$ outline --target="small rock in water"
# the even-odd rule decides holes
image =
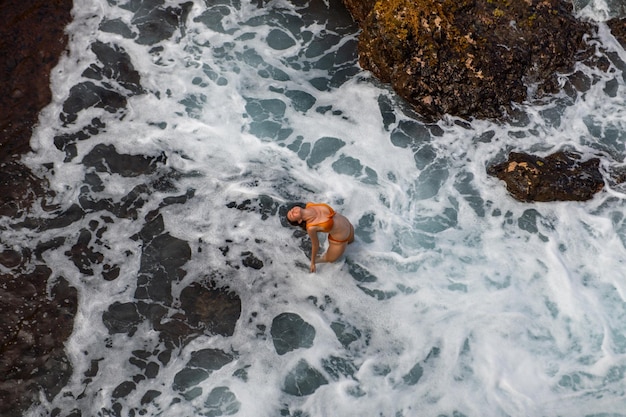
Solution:
[[[526,202],[533,201],[543,202],[558,201],[584,201],[593,198],[594,194],[602,190],[604,183],[603,178],[599,170],[599,158],[593,158],[586,161],[581,161],[581,156],[571,152],[558,152],[543,158],[527,154],[512,152],[506,162],[488,167],[488,173],[506,182],[507,189],[515,199]]]
[[[299,315],[292,313],[282,313],[274,318],[271,329],[271,333],[276,351],[280,356],[299,348],[308,348],[312,346],[315,335],[315,328],[302,319]]]

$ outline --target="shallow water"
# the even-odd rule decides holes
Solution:
[[[419,123],[393,93],[357,66],[356,26],[338,3],[274,1],[263,5],[232,0],[204,2],[75,0],[69,52],[52,74],[53,102],[42,112],[27,163],[50,180],[62,220],[44,211],[28,217],[12,237],[15,241],[57,242],[40,255],[48,266],[78,289],[80,306],[68,348],[74,376],[55,399],[42,398],[26,415],[273,416],[626,416],[626,251],[625,190],[608,179],[604,190],[589,202],[526,204],[511,199],[500,181],[486,174],[487,165],[504,160],[510,150],[547,154],[565,148],[601,158],[606,173],[623,163],[626,134],[625,53],[601,22],[600,42],[612,52],[613,64],[607,73],[580,67],[590,81],[585,91],[565,93],[541,104],[522,105],[515,123],[465,122],[450,117],[436,124]],[[308,273],[308,239],[281,219],[286,205],[293,201],[326,201],[355,224],[356,240],[338,263],[319,266],[316,274]],[[623,13],[620,4],[577,2],[577,13],[602,21],[609,14]]]

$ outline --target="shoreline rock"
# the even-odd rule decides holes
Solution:
[[[71,18],[72,0],[5,0],[2,5],[3,23],[0,28],[0,98],[0,215],[17,220],[37,201],[41,201],[47,192],[45,183],[20,162],[21,156],[30,151],[30,139],[40,111],[51,101],[49,74],[66,47],[67,39],[64,31]],[[0,415],[7,417],[18,417],[34,402],[38,401],[41,390],[49,400],[58,394],[71,375],[71,365],[65,354],[64,343],[72,332],[77,306],[77,291],[63,278],[58,278],[49,295],[47,287],[52,272],[39,257],[42,247],[13,248],[0,251],[0,262],[9,273],[0,274],[0,309],[5,313],[0,328]]]
[[[346,6],[360,26],[362,31],[359,37],[359,62],[363,68],[370,71],[382,82],[387,83],[426,121],[435,121],[447,114],[467,119],[476,118],[501,119],[513,111],[515,104],[540,98],[560,90],[558,75],[571,72],[576,62],[594,59],[594,47],[585,43],[585,37],[594,36],[596,25],[575,19],[571,2],[564,0],[537,0],[517,1],[479,0],[343,0]],[[532,97],[529,93],[529,85],[533,85]]]
[[[617,40],[621,45],[622,47],[626,48],[626,18],[617,19],[619,18],[615,18],[608,21],[607,24],[612,34]]]
[[[4,59],[0,61],[0,138],[0,163],[30,150],[29,142],[32,135],[32,128],[37,123],[40,110],[51,102],[49,76],[50,72],[56,65],[60,56],[65,49],[68,41],[65,28],[71,21],[72,0],[4,0],[2,10],[4,23],[0,27],[0,50]]]
[[[514,152],[510,153],[508,161],[488,167],[488,174],[496,177],[504,181],[510,194],[519,201],[528,202],[575,201],[587,201],[604,188],[604,180],[599,168],[600,159],[594,158],[582,162],[581,155],[571,152],[559,151],[544,158],[528,154]]]

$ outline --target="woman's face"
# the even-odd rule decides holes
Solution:
[[[296,206],[289,210],[287,214],[287,217],[290,222],[294,222],[298,223],[298,224],[302,222],[302,215],[301,211],[302,211],[301,207]]]

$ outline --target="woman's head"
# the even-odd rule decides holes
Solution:
[[[287,209],[286,217],[288,221],[291,225],[296,226],[306,227],[306,222],[302,218],[301,211],[307,206],[303,203],[294,203],[289,205]]]

